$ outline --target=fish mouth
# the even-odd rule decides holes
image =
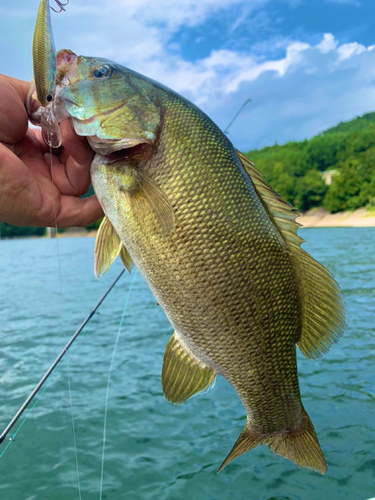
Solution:
[[[75,99],[74,93],[64,90],[80,81],[80,77],[77,67],[81,56],[78,56],[70,50],[64,49],[57,53],[56,59],[57,71],[57,81],[54,108],[56,118],[60,122],[69,117],[71,118],[74,129],[77,135],[86,137],[91,148],[97,153],[106,157],[106,160],[110,162],[122,159],[128,159],[141,160],[148,159],[153,149],[154,137],[152,133],[146,135],[146,137],[126,137],[113,135],[102,129],[101,124],[107,117],[120,109],[124,104],[124,102],[117,103],[99,113],[94,114],[95,108],[86,107],[86,103]]]
[[[96,135],[87,137],[90,147],[97,153],[105,157],[110,163],[122,159],[146,160],[151,156],[153,148],[153,144],[151,141],[147,141],[143,138],[133,138],[111,139],[101,139]]]
[[[108,163],[115,162],[121,160],[130,160],[138,162],[143,161],[147,161],[151,157],[153,150],[153,145],[149,143],[139,142],[138,144],[113,151],[109,153],[107,151],[104,155]]]
[[[70,117],[72,121],[74,129],[77,135],[86,137],[91,148],[97,153],[107,157],[109,160],[128,157],[137,156],[142,152],[144,153],[152,147],[153,141],[144,137],[106,137],[101,128],[101,121],[107,116],[121,108],[121,105],[112,108],[86,119],[79,119],[72,115],[72,111],[79,112],[81,108],[72,99],[58,100],[57,113],[58,120],[61,122],[65,118]]]
[[[77,135],[86,137],[91,148],[97,153],[105,157],[109,161],[116,161],[120,159],[132,158],[135,160],[148,159],[151,154],[154,141],[143,137],[106,137],[101,128],[101,121],[107,116],[119,109],[121,105],[112,108],[86,119],[78,119],[70,113],[74,110],[79,112],[80,108],[72,99],[57,99],[56,113],[59,123],[70,116],[74,129]]]

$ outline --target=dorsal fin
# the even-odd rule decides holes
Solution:
[[[295,220],[299,213],[277,193],[263,178],[261,173],[247,157],[237,151],[239,158],[267,212],[276,225],[290,252],[296,263],[296,270],[299,282],[299,291],[302,304],[302,329],[301,336],[297,344],[303,354],[310,358],[318,358],[328,351],[344,332],[346,327],[344,302],[338,285],[328,270],[314,259],[299,246],[305,241],[297,235],[297,231],[300,226]]]

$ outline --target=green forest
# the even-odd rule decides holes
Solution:
[[[340,124],[308,140],[300,142],[289,142],[283,145],[276,145],[258,150],[249,151],[247,155],[264,174],[267,181],[290,203],[302,211],[322,206],[332,213],[345,210],[354,210],[361,207],[375,208],[375,111]],[[16,227],[0,222],[0,237],[13,237],[29,235],[45,235],[45,229],[36,227]],[[98,224],[93,223],[88,229],[96,228]],[[326,184],[327,177],[331,178],[331,185]]]
[[[375,112],[371,112],[348,122],[344,122],[308,140],[300,142],[289,142],[280,146],[276,145],[258,150],[249,151],[246,155],[254,161],[258,169],[264,173],[266,179],[278,193],[294,206],[302,211],[306,211],[314,207],[322,206],[332,213],[345,210],[354,210],[361,207],[375,208]],[[327,185],[324,178],[328,175],[331,179],[331,184]]]

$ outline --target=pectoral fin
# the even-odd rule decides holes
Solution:
[[[214,372],[203,363],[194,355],[188,351],[186,347],[182,345],[175,333],[174,333],[168,343],[166,349],[164,357],[162,373],[162,381],[163,391],[166,399],[175,404],[182,404],[188,399],[196,393],[208,389],[214,381],[216,376]]]
[[[170,201],[164,192],[151,177],[140,171],[135,171],[129,170],[128,180],[122,187],[122,191],[126,196],[131,204],[134,196],[141,196],[146,201],[158,222],[164,235],[170,234],[174,227],[174,213]]]
[[[161,227],[163,234],[167,235],[171,232],[174,226],[174,216],[173,209],[167,197],[163,191],[155,182],[152,178],[144,174],[141,174],[141,181],[140,190],[147,200],[153,212]]]
[[[99,227],[95,243],[94,258],[95,258],[94,265],[94,270],[95,274],[98,279],[107,271],[115,259],[119,255],[124,265],[129,272],[132,266],[132,260],[128,252],[108,218],[104,217]]]

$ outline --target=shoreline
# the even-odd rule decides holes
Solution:
[[[348,211],[332,214],[323,208],[314,208],[303,214],[297,218],[297,222],[304,228],[319,227],[375,227],[375,211],[369,211],[365,208],[361,208],[354,211]]]
[[[375,227],[375,211],[369,211],[365,208],[361,208],[353,211],[340,212],[333,214],[322,208],[314,208],[296,218],[296,220],[301,226],[301,228],[315,228],[350,227]],[[96,230],[87,231],[80,228],[71,228],[58,236],[60,237],[95,237],[97,232]]]
[[[305,213],[301,214],[296,220],[301,226],[301,228],[322,228],[345,227],[375,227],[375,211],[369,211],[364,208],[349,212],[349,211],[332,214],[323,208],[314,208]],[[59,233],[57,238],[93,237],[96,237],[97,230],[86,230],[83,228],[73,227],[68,229],[63,233]],[[29,235],[31,236],[25,236],[5,237],[0,239],[6,240],[30,238],[32,239],[47,238],[47,235],[41,236]]]

